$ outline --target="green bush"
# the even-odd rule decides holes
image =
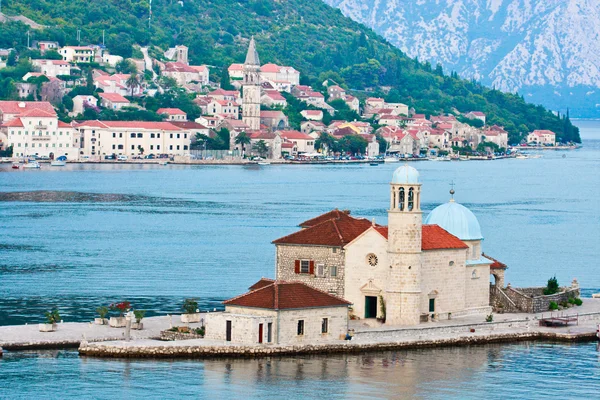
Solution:
[[[109,311],[108,307],[104,306],[97,308],[96,311],[101,319],[105,319]]]
[[[487,321],[485,322],[493,322],[493,314],[488,314],[490,315],[487,315],[485,320]]]
[[[134,310],[134,315],[137,323],[140,323],[143,318],[144,318],[146,311],[147,310]]]
[[[575,298],[572,297],[568,299],[568,303],[571,304],[575,304]]]
[[[560,288],[557,280],[555,276],[551,278],[550,278],[547,283],[547,287],[543,290],[544,295],[551,295],[559,292]]]
[[[205,334],[205,327],[195,328],[195,332],[197,335],[204,336]]]
[[[581,306],[583,302],[580,298],[576,298],[575,300],[574,298],[574,304],[578,306]]]
[[[549,310],[558,310],[558,304],[556,302],[552,301],[549,304]]]
[[[58,310],[56,309],[54,309],[50,311],[45,313],[46,320],[48,324],[54,324],[60,322],[61,318]]]

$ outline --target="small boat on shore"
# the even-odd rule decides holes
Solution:
[[[384,160],[385,163],[395,163],[399,162],[399,159],[395,157],[385,157]]]
[[[20,167],[19,163],[15,162],[14,162],[11,167],[13,169],[19,169]]]
[[[376,166],[380,165],[380,162],[370,162],[369,165],[372,166]]]
[[[517,155],[515,158],[518,159],[529,159],[529,156],[522,154]]]
[[[168,161],[159,161],[158,164],[164,166],[168,165]]]
[[[56,161],[52,161],[50,165],[52,166],[59,167],[66,166],[66,161],[60,160],[54,160]]]
[[[267,161],[260,161],[256,164],[261,165],[270,165],[271,163]]]

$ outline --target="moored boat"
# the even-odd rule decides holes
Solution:
[[[19,163],[16,162],[12,164],[11,168],[14,169],[19,169],[20,167]]]
[[[56,161],[52,161],[50,165],[53,166],[66,166],[66,161],[60,160],[54,160]]]
[[[395,157],[388,157],[390,156],[384,158],[384,160],[385,163],[394,163],[399,162],[399,159]]]
[[[24,169],[40,169],[40,166],[38,162],[36,161],[30,161],[26,163],[23,166]]]
[[[256,164],[261,165],[270,165],[271,163],[267,161],[260,161]]]

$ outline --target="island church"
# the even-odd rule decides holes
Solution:
[[[390,204],[388,212],[388,226],[379,225],[366,219],[351,216],[349,211],[334,210],[299,224],[301,230],[276,240],[276,281],[296,281],[352,302],[351,317],[374,322],[376,318],[390,325],[413,325],[432,319],[443,319],[473,314],[491,313],[490,298],[490,274],[495,275],[496,283],[502,287],[505,265],[482,254],[482,236],[479,223],[472,212],[452,199],[434,209],[423,224],[421,206],[421,186],[417,170],[405,164],[394,172],[390,186]]]

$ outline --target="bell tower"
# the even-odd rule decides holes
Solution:
[[[254,36],[250,41],[249,47],[243,68],[244,72],[243,85],[243,93],[242,116],[243,122],[249,126],[251,130],[260,130],[260,97],[261,93],[260,78],[260,63],[257,51],[255,45]]]
[[[390,263],[388,286],[386,290],[387,305],[386,322],[392,325],[414,325],[419,324],[421,311],[421,278],[422,226],[422,213],[420,205],[421,195],[421,185],[419,181],[419,173],[415,168],[405,165],[395,170],[390,187],[390,207],[388,211],[388,255]]]

